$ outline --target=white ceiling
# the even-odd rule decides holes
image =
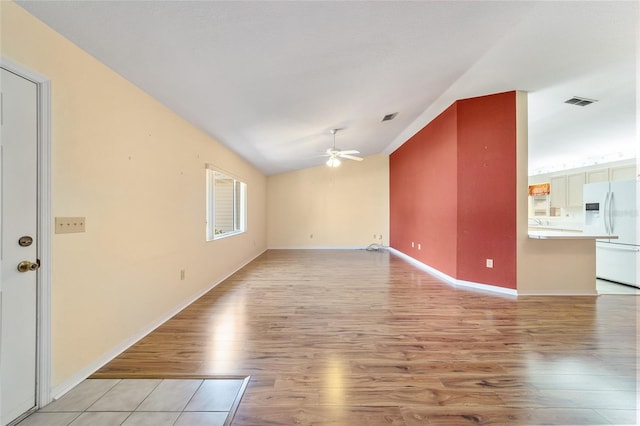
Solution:
[[[130,81],[269,175],[322,164],[324,159],[317,156],[332,144],[331,128],[346,128],[336,135],[338,148],[359,150],[363,155],[392,152],[457,99],[513,90],[529,91],[530,171],[542,171],[634,156],[636,148],[636,63],[639,8],[636,1],[620,2],[354,1],[29,1],[18,4]],[[586,108],[562,103],[574,95],[599,100]],[[394,121],[380,122],[384,114],[399,112]]]

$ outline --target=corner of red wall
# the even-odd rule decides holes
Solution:
[[[516,97],[513,91],[457,101],[390,155],[390,243],[392,247],[456,279],[516,289]],[[486,258],[493,258],[494,268],[486,268]]]

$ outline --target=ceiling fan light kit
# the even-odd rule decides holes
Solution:
[[[325,163],[330,167],[336,167],[340,166],[341,162],[337,157],[332,157]]]
[[[361,161],[364,159],[356,156],[352,154],[359,154],[359,151],[355,150],[340,150],[336,149],[335,142],[335,136],[339,129],[331,129],[330,131],[333,135],[333,147],[328,149],[327,150],[325,156],[329,156],[327,163],[326,161],[327,166],[335,168],[339,166],[341,163],[340,159],[347,159],[357,161]]]

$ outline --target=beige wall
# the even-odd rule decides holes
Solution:
[[[266,249],[266,177],[247,163],[31,16],[15,4],[2,1],[2,56],[50,78],[52,87],[52,210],[54,216],[86,216],[86,233],[54,235],[52,239],[52,321],[53,385],[59,387],[85,373],[123,344]],[[248,230],[245,234],[205,243],[205,163],[213,164],[244,180],[248,185]],[[179,280],[183,268],[186,280]]]
[[[363,247],[373,243],[388,245],[389,207],[388,156],[383,153],[365,158],[363,162],[344,161],[339,168],[331,168],[326,165],[268,177],[267,181],[268,193],[268,248],[335,247]],[[382,235],[382,240],[372,238],[373,234]]]

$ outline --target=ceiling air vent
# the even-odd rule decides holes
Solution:
[[[381,121],[383,122],[385,121],[389,121],[393,119],[397,116],[398,112],[396,112],[394,113],[385,115]]]
[[[565,103],[574,105],[579,106],[586,106],[591,104],[595,102],[597,102],[597,100],[590,99],[574,96],[574,97],[570,99],[565,101]]]

